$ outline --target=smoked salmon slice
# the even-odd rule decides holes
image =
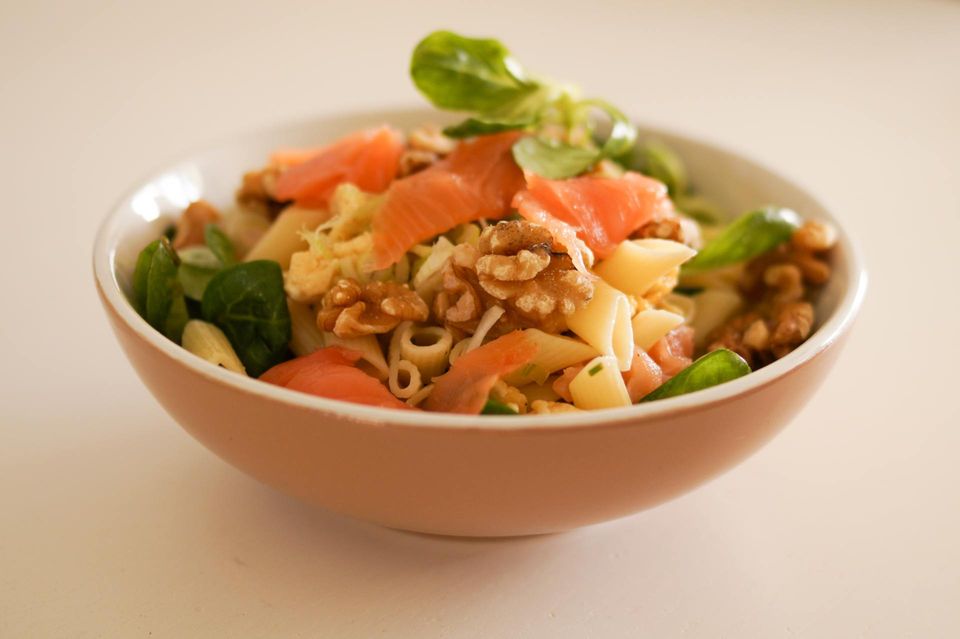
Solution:
[[[648,221],[673,215],[673,207],[663,183],[634,172],[628,172],[618,178],[585,176],[559,180],[550,180],[531,173],[526,174],[526,189],[519,192],[513,200],[513,205],[524,218],[550,228],[558,242],[571,249],[569,238],[563,235],[571,228],[601,260],[609,255],[619,243]]]
[[[398,399],[378,380],[357,368],[355,364],[361,357],[361,353],[340,347],[327,347],[277,365],[266,371],[259,379],[286,388],[322,397],[369,405],[390,408],[413,409]]]
[[[662,370],[664,377],[664,381],[672,377],[691,364],[694,347],[694,330],[688,326],[681,326],[668,333],[654,344],[648,351],[651,358]]]
[[[512,157],[511,147],[521,134],[517,132],[505,132],[461,142],[449,156],[423,171],[393,182],[388,191],[383,205],[374,218],[373,229],[374,269],[386,268],[398,260],[413,246],[461,224],[482,218],[499,219],[508,213],[513,195],[524,186],[523,174]]]
[[[403,136],[399,131],[385,125],[380,127],[351,134],[318,151],[307,160],[288,150],[282,151],[281,156],[294,160],[294,164],[282,172],[276,180],[276,198],[281,201],[293,201],[300,206],[310,208],[326,208],[333,192],[339,184],[349,182],[366,192],[379,193],[386,190],[397,174],[400,158],[404,150]]]
[[[479,414],[487,401],[490,392],[499,378],[530,362],[536,355],[539,347],[521,331],[513,331],[457,358],[447,373],[435,379],[435,385],[424,406],[429,411],[469,414]]]
[[[661,385],[664,380],[663,372],[658,364],[644,351],[637,346],[630,370],[622,374],[624,379],[631,402],[635,403]]]

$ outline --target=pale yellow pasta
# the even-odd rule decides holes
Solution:
[[[296,302],[288,298],[287,303],[291,319],[291,339],[289,344],[292,351],[298,356],[307,355],[326,345],[323,332],[317,325],[315,312],[309,305]]]
[[[400,359],[395,366],[391,364],[388,382],[388,386],[391,392],[397,397],[401,399],[407,399],[412,397],[418,393],[423,387],[421,376],[419,371],[413,363],[406,360]]]
[[[559,400],[560,397],[553,388],[552,383],[552,379],[543,384],[530,383],[523,386],[518,389],[527,397],[528,403],[531,404],[536,401],[547,401],[551,402]]]
[[[563,402],[544,400],[536,400],[531,403],[530,412],[536,414],[557,414],[575,412],[580,412],[580,409],[573,405]]]
[[[594,271],[603,279],[616,288],[626,293],[641,297],[662,277],[697,254],[692,248],[675,241],[651,238],[638,240],[626,240],[620,243],[611,256],[597,265]]]
[[[621,373],[614,358],[609,356],[600,356],[588,362],[578,374],[570,381],[569,389],[574,405],[578,408],[588,410],[628,406],[632,403]]]
[[[697,311],[691,325],[694,330],[694,336],[695,346],[699,348],[705,345],[710,333],[723,324],[743,307],[743,299],[734,289],[722,287],[716,288],[709,288],[693,296]]]
[[[475,349],[481,346],[487,334],[505,313],[504,309],[498,306],[491,306],[481,317],[476,330],[470,340],[467,352]]]
[[[231,241],[238,257],[243,258],[262,238],[270,228],[271,222],[265,215],[241,209],[235,209],[225,214],[221,224],[221,228]]]
[[[419,370],[424,381],[428,382],[445,371],[449,363],[449,356],[453,343],[452,336],[448,330],[439,326],[424,326],[408,325],[401,335],[399,347],[400,357],[413,363]]]
[[[296,252],[302,251],[308,248],[307,242],[300,234],[301,230],[315,228],[330,215],[325,210],[301,208],[296,206],[288,206],[280,214],[262,237],[250,250],[244,259],[248,261],[265,259],[277,261],[285,271],[288,268],[291,256]]]
[[[618,363],[620,370],[629,370],[633,358],[634,346],[630,314],[631,306],[625,294],[601,280],[596,282],[593,299],[584,307],[567,317],[568,327],[588,344],[594,347],[600,354],[613,356]]]
[[[388,346],[387,358],[388,366],[392,369],[401,358],[401,341],[403,334],[413,326],[413,322],[409,321],[402,321],[391,334]]]
[[[652,347],[656,342],[670,331],[684,323],[683,316],[664,310],[656,309],[649,309],[637,313],[632,320],[634,342],[637,346],[645,351]]]
[[[527,329],[523,332],[528,341],[537,345],[537,353],[529,363],[503,378],[506,382],[515,386],[521,386],[536,381],[541,382],[549,375],[562,369],[595,357],[600,353],[596,348],[580,340],[545,332],[538,329]]]
[[[422,387],[422,388],[405,401],[408,405],[416,407],[428,398],[434,387],[433,383]]]
[[[215,325],[199,320],[194,319],[187,322],[182,333],[182,345],[185,349],[209,362],[235,372],[246,374],[245,369],[224,333]]]
[[[690,296],[673,293],[668,293],[663,299],[660,304],[662,309],[681,315],[688,324],[692,322],[696,314],[696,303]]]
[[[350,338],[341,338],[331,332],[322,332],[326,346],[338,346],[358,352],[361,356],[357,364],[361,368],[381,380],[388,379],[390,369],[385,359],[379,343],[375,335],[367,335]]]

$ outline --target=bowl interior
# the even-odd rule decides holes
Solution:
[[[509,418],[420,415],[412,420],[401,411],[373,408],[307,396],[246,379],[213,366],[193,356],[160,335],[136,315],[128,301],[132,273],[140,250],[163,232],[189,202],[202,197],[221,207],[229,207],[242,174],[263,164],[270,152],[278,147],[310,146],[324,143],[353,130],[386,122],[405,129],[427,122],[449,123],[451,116],[426,109],[413,109],[360,113],[296,122],[238,136],[161,170],[144,181],[118,204],[100,230],[94,255],[95,273],[109,302],[145,338],[191,367],[199,367],[231,384],[255,384],[256,391],[291,401],[381,421],[429,424],[493,425],[507,421],[516,429],[517,423]],[[734,382],[688,395],[634,407],[591,412],[590,423],[623,417],[624,411],[632,411],[634,417],[718,400],[767,382],[829,345],[852,320],[864,291],[865,277],[857,251],[842,227],[825,206],[798,185],[739,154],[674,133],[641,126],[641,135],[661,140],[676,150],[687,164],[694,186],[732,216],[770,203],[795,209],[802,217],[828,220],[840,229],[840,242],[834,256],[834,275],[817,300],[818,328],[808,341],[785,358]],[[525,416],[523,427],[584,423],[582,415]]]

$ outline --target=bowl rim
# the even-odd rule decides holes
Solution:
[[[92,256],[94,279],[101,298],[135,335],[155,350],[197,374],[240,391],[317,413],[318,417],[346,418],[354,422],[402,427],[471,429],[525,433],[536,431],[592,429],[644,422],[703,409],[751,395],[807,364],[832,346],[849,331],[862,305],[867,289],[868,277],[861,251],[827,204],[794,178],[729,145],[718,143],[708,137],[680,133],[669,128],[637,121],[640,132],[655,136],[659,134],[735,156],[754,170],[771,175],[793,187],[828,212],[838,231],[838,241],[846,262],[847,287],[833,312],[805,342],[786,356],[760,369],[730,382],[681,396],[625,407],[547,415],[506,416],[435,413],[384,408],[319,397],[276,386],[228,371],[204,360],[171,341],[148,324],[135,310],[121,289],[115,271],[117,244],[121,237],[117,228],[132,199],[145,185],[202,154],[244,140],[294,128],[330,124],[350,118],[388,119],[401,113],[437,114],[433,110],[385,106],[377,109],[340,111],[292,119],[250,129],[214,141],[159,166],[134,183],[114,205],[97,229]]]

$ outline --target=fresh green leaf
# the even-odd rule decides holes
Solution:
[[[204,231],[204,240],[206,245],[216,257],[223,266],[230,266],[236,263],[236,257],[235,250],[231,241],[222,230],[213,224],[206,224]]]
[[[208,246],[191,246],[183,249],[179,252],[181,262],[178,272],[178,277],[182,285],[187,298],[198,301],[202,301],[204,291],[209,282],[213,277],[223,266],[221,262]]]
[[[515,110],[514,106],[539,89],[538,83],[528,78],[503,44],[493,39],[468,38],[448,31],[436,31],[427,36],[416,46],[411,59],[410,72],[415,85],[438,108],[475,112],[485,114]]]
[[[508,405],[495,399],[489,398],[488,399],[481,412],[481,414],[496,415],[516,415],[519,413]]]
[[[443,130],[444,134],[452,138],[464,138],[482,135],[486,135],[511,130],[523,129],[533,124],[535,120],[531,117],[512,120],[501,120],[478,117],[471,117],[456,125],[448,127]]]
[[[174,341],[179,342],[188,315],[182,286],[177,277],[179,258],[165,236],[147,245],[138,257],[133,279],[133,291],[134,305],[140,315],[152,326]]]
[[[518,165],[526,171],[532,172],[549,179],[562,179],[578,175],[589,169],[600,159],[601,155],[599,151],[587,148],[573,146],[563,143],[551,142],[535,137],[524,137],[517,141],[513,146],[512,150],[514,158]]]
[[[632,122],[617,108],[605,101],[596,99],[583,101],[583,105],[594,107],[605,113],[610,121],[610,129],[605,140],[602,145],[601,150],[604,157],[615,158],[628,152],[633,148],[636,141],[637,131]]]
[[[799,225],[799,219],[796,213],[788,209],[770,207],[745,214],[732,223],[710,242],[691,260],[683,266],[683,272],[690,273],[711,270],[742,262],[767,252],[790,239],[793,232]]]
[[[673,197],[674,203],[677,209],[685,215],[693,219],[701,224],[711,226],[719,224],[723,217],[719,208],[709,199],[699,195],[681,194]]]
[[[676,197],[686,194],[688,187],[688,179],[685,165],[681,158],[669,147],[655,140],[650,140],[637,147],[633,155],[632,166],[646,175],[660,181],[665,184],[671,197]]]
[[[223,330],[250,375],[258,376],[274,365],[285,359],[291,334],[291,324],[283,286],[282,270],[277,262],[266,260],[259,260],[234,265],[223,269],[210,280],[203,295],[202,308],[204,318]]]
[[[588,370],[588,375],[590,376],[594,376],[603,370],[603,363],[599,363],[595,365],[595,366]]]
[[[741,357],[732,351],[725,349],[718,349],[700,357],[696,361],[656,389],[642,398],[639,402],[646,402],[673,397],[697,391],[730,381],[750,373],[750,367]]]

